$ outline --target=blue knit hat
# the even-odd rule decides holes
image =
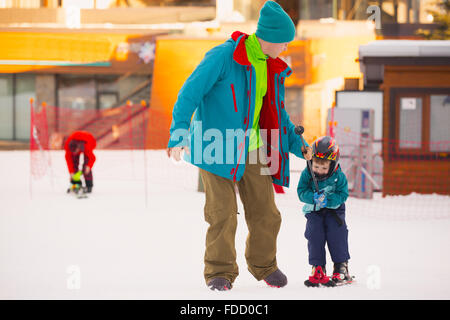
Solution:
[[[292,20],[279,4],[273,1],[267,1],[262,8],[260,12],[260,15],[257,26],[256,36],[261,39],[268,42],[275,43],[280,43],[289,42],[294,39],[296,29],[294,24]]]

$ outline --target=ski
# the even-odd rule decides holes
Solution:
[[[351,276],[351,279],[345,280],[341,282],[335,282],[336,286],[343,286],[352,284],[356,282],[354,276]]]
[[[314,288],[323,287],[333,287],[337,285],[331,280],[325,283],[319,283],[311,282],[310,280],[306,280],[304,283],[305,286],[310,287],[316,287]]]
[[[81,191],[76,195],[77,199],[83,199],[88,198],[88,196],[84,189]]]
[[[352,276],[351,279],[339,282],[338,282],[331,280],[327,282],[323,283],[317,282],[319,283],[313,282],[312,282],[309,280],[305,280],[304,283],[305,286],[310,287],[316,288],[323,287],[329,288],[334,287],[339,287],[348,285],[352,284],[356,282],[354,276]]]
[[[85,187],[77,187],[76,185],[72,185],[74,186],[68,188],[67,191],[68,194],[72,194],[78,199],[83,199],[88,198],[88,196]]]

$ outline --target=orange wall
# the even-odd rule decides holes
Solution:
[[[151,108],[157,110],[163,111],[171,115],[174,103],[176,102],[178,92],[181,88],[185,81],[202,59],[207,51],[216,46],[224,42],[224,40],[192,39],[176,39],[157,39],[156,44],[155,60],[151,93]]]
[[[172,110],[177,98],[178,93],[185,81],[202,59],[207,51],[224,42],[226,39],[215,40],[203,39],[159,38],[156,42],[156,47],[150,105],[150,120],[148,130],[147,148],[155,149],[166,148],[169,138],[169,130],[172,117]]]
[[[311,72],[311,82],[314,83],[322,82],[328,80],[338,77],[351,78],[361,78],[362,75],[360,71],[359,64],[356,60],[359,55],[359,46],[375,40],[375,35],[371,36],[359,36],[312,39],[306,40],[309,42],[308,49],[312,57]]]

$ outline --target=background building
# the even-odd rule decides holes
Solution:
[[[3,0],[0,4],[0,40],[5,50],[0,50],[0,140],[27,141],[29,136],[29,99],[33,98],[37,106],[45,102],[47,106],[83,110],[100,110],[122,106],[128,102],[139,104],[144,100],[150,107],[147,146],[151,148],[165,148],[173,105],[181,85],[201,59],[206,51],[228,38],[235,29],[249,33],[255,32],[259,10],[265,1],[235,0],[160,1],[130,0],[82,0],[25,0],[21,1]],[[355,0],[279,1],[297,25],[297,36],[283,57],[292,66],[294,73],[286,83],[287,110],[295,123],[301,123],[306,127],[305,137],[310,140],[326,132],[328,110],[335,104],[335,91],[347,89],[360,90],[364,85],[358,59],[358,47],[376,39],[395,38],[420,38],[415,32],[418,28],[430,28],[432,17],[427,10],[433,8],[432,1],[402,0],[380,1]],[[66,121],[56,110],[52,116],[53,130],[58,131]]]
[[[93,120],[91,110],[99,111],[122,106],[127,103],[138,104],[149,101],[155,50],[155,35],[181,31],[187,22],[215,19],[215,8],[210,1],[192,1],[188,2],[176,1],[39,1],[0,1],[0,40],[2,44],[0,55],[0,140],[22,142],[25,148],[30,136],[30,99],[34,100],[36,106],[46,105],[50,107],[57,107],[47,115],[51,126],[49,130],[65,135],[64,128],[68,130],[83,128]],[[70,109],[89,112],[89,116],[79,116],[76,121],[63,117],[65,109]]]

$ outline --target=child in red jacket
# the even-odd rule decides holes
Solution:
[[[92,168],[96,158],[92,150],[96,147],[96,140],[91,133],[83,131],[75,131],[67,139],[64,146],[65,151],[65,157],[70,175],[70,180],[73,186],[79,189],[81,186],[81,176],[83,174],[86,186],[86,190],[88,193],[92,192],[93,182]],[[84,162],[81,170],[79,170],[79,159],[82,152],[84,156]]]

